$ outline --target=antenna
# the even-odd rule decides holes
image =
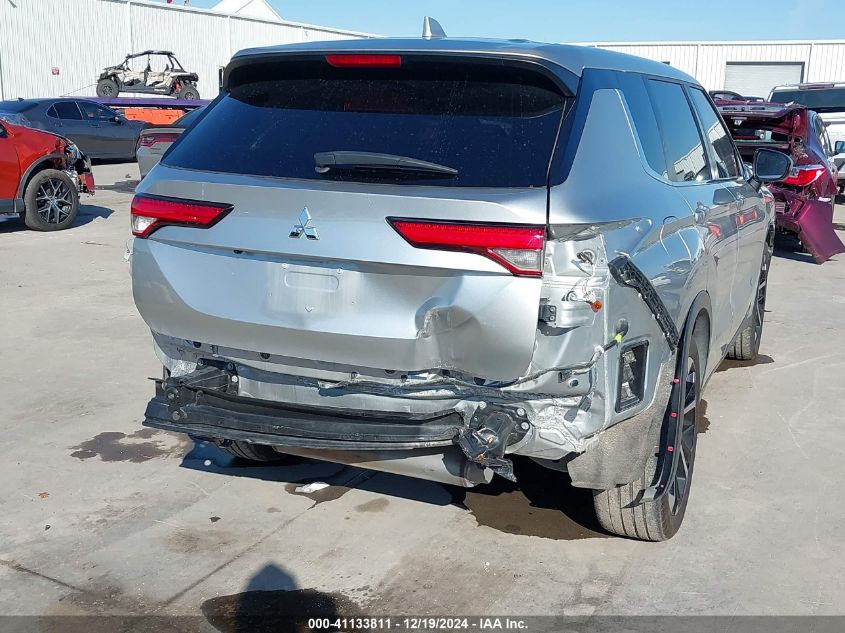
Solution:
[[[424,20],[422,37],[426,39],[432,39],[445,38],[446,34],[439,22],[435,19],[428,16],[425,16]]]

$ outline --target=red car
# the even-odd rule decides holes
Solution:
[[[818,263],[822,263],[834,255],[845,252],[845,247],[833,229],[833,214],[838,175],[832,157],[834,152],[824,123],[817,113],[797,104],[788,105],[760,102],[716,101],[745,162],[751,163],[755,152],[759,148],[775,149],[790,155],[795,166],[788,178],[768,186],[775,200],[777,224],[781,230],[797,235],[803,245]]]
[[[70,140],[54,134],[18,125],[10,117],[0,120],[0,217],[21,217],[29,228],[44,231],[60,230],[72,225],[78,210],[80,192],[94,194],[94,182],[89,161]]]

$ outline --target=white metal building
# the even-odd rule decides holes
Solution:
[[[667,63],[695,77],[708,89],[729,89],[744,95],[767,98],[773,86],[789,83],[845,81],[845,40],[814,41],[752,41],[732,42],[720,41],[682,42],[619,42],[585,43],[587,45],[631,54]]]
[[[185,68],[197,72],[200,78],[198,87],[202,98],[212,98],[218,94],[220,69],[226,65],[234,52],[249,47],[317,40],[332,40],[368,37],[367,34],[318,26],[218,12],[147,0],[0,0],[0,99],[59,96],[63,95],[94,96],[96,79],[102,68],[122,62],[126,54],[151,49],[172,50]]]
[[[235,7],[227,12],[186,7],[176,0],[172,4],[151,0],[0,0],[0,98],[95,94],[95,83],[101,68],[121,62],[126,54],[151,49],[172,50],[184,66],[200,75],[199,89],[202,97],[213,98],[218,92],[220,71],[235,51],[249,47],[315,40],[330,40],[369,37],[368,34],[278,20],[274,11],[261,0],[223,0],[218,7]],[[608,42],[587,44],[663,61],[696,77],[707,89],[731,89],[746,95],[766,97],[774,85],[807,81],[845,81],[845,40],[830,41],[664,42]]]

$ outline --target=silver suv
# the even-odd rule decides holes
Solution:
[[[702,388],[723,357],[753,359],[759,346],[773,228],[773,206],[760,183],[782,178],[792,166],[788,157],[765,149],[757,153],[753,175],[743,164],[710,98],[692,78],[663,64],[601,50],[515,41],[470,41],[435,37],[302,44],[240,51],[225,71],[225,90],[139,185],[132,207],[134,297],[165,370],[146,411],[146,425],[203,438],[240,457],[262,461],[293,454],[467,486],[488,482],[494,474],[514,480],[513,454],[568,473],[574,486],[594,489],[597,515],[607,531],[640,539],[665,540],[678,531],[689,496]]]

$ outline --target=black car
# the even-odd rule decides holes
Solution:
[[[64,98],[52,99],[25,99],[0,102],[0,112],[15,114],[22,125],[51,132],[68,138],[74,142],[84,154],[95,159],[121,159],[134,160],[136,144],[141,131],[147,124],[140,121],[127,120],[113,110],[95,102],[83,99]]]

